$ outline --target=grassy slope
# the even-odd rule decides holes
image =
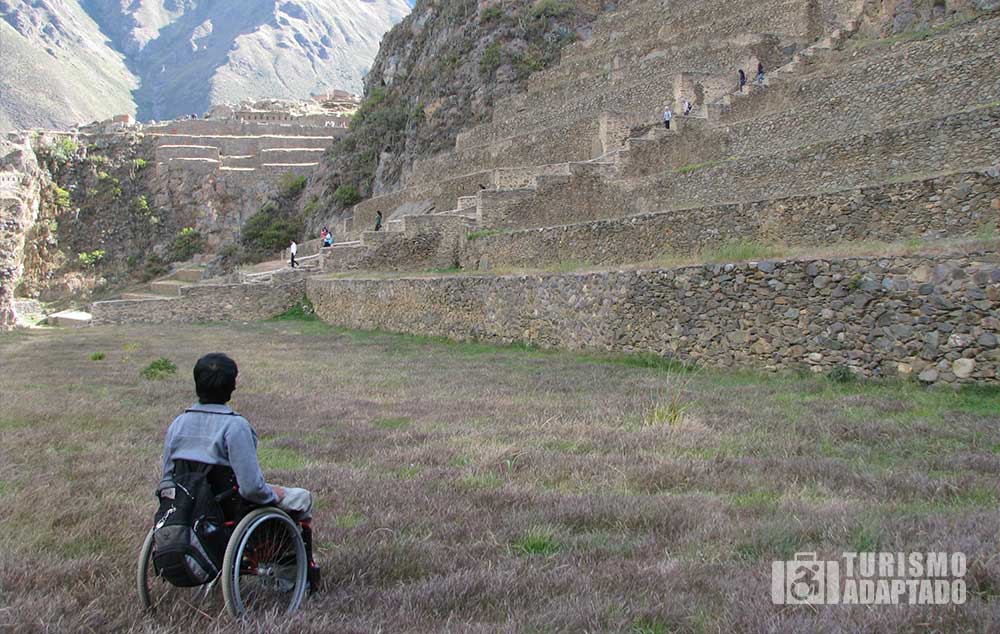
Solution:
[[[171,628],[140,619],[132,586],[134,558],[150,518],[163,432],[171,419],[193,399],[189,370],[200,353],[231,350],[242,369],[234,404],[260,432],[262,462],[272,481],[310,486],[320,498],[317,520],[326,587],[293,623],[269,631],[582,632],[852,631],[895,632],[983,630],[998,623],[997,501],[1000,401],[996,391],[942,392],[906,385],[839,386],[824,379],[683,371],[643,358],[630,360],[447,343],[403,336],[337,331],[317,322],[295,320],[238,326],[96,328],[80,332],[30,332],[0,339],[0,396],[0,627],[20,631],[238,631],[225,621],[196,616]],[[970,603],[960,609],[775,608],[769,601],[771,560],[802,551],[874,550],[962,550],[968,554]],[[163,382],[139,379],[140,370],[163,355],[177,363],[179,373]]]

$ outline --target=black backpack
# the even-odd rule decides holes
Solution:
[[[177,587],[190,587],[205,584],[216,578],[220,571],[228,534],[219,500],[212,490],[208,476],[214,465],[196,463],[180,460],[175,462],[173,480],[175,493],[173,499],[164,497],[160,491],[160,505],[154,519],[154,534],[153,563],[156,574]]]

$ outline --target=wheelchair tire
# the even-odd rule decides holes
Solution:
[[[168,612],[176,609],[180,615],[189,614],[191,607],[201,611],[215,583],[214,580],[207,584],[191,588],[178,588],[157,577],[152,562],[153,538],[153,529],[150,529],[144,541],[139,554],[136,579],[138,592],[143,610],[147,612]],[[166,610],[157,610],[161,605],[166,606]]]
[[[238,523],[228,542],[222,569],[222,585],[226,607],[233,617],[240,618],[273,611],[291,615],[301,604],[307,589],[307,557],[299,526],[289,515],[277,508],[267,507],[253,510]]]

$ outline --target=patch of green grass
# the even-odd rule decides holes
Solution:
[[[510,232],[510,231],[498,229],[484,229],[471,232],[467,235],[467,240],[473,241],[498,235],[502,235]]]
[[[588,443],[563,439],[549,439],[542,442],[542,447],[551,451],[570,454],[581,455],[587,455],[593,451],[593,447]]]
[[[629,634],[671,634],[672,630],[665,624],[655,619],[640,619],[633,623],[629,630]]]
[[[818,542],[819,536],[811,532],[784,525],[771,525],[761,529],[759,534],[748,540],[739,543],[735,546],[734,553],[737,559],[749,562],[765,560],[790,560],[795,554]]]
[[[761,511],[776,509],[782,495],[778,492],[765,490],[753,490],[747,493],[737,494],[732,497],[732,503],[734,507],[742,509],[760,510]]]
[[[106,354],[103,352],[95,352],[90,355],[89,359],[92,361],[101,361],[106,358]]]
[[[164,379],[176,374],[177,367],[169,358],[162,357],[152,362],[139,373],[148,380],[159,380]]]
[[[343,529],[352,529],[364,523],[367,519],[362,515],[352,512],[348,512],[337,516],[334,521],[334,526]]]
[[[726,262],[737,262],[758,260],[765,260],[782,256],[784,252],[781,248],[773,245],[759,243],[751,240],[743,239],[737,239],[712,248],[707,248],[700,251],[699,256],[702,261],[715,263]]]
[[[109,553],[114,550],[115,544],[108,538],[101,536],[89,536],[82,538],[74,539],[68,543],[62,545],[58,550],[62,555],[70,559],[90,557]]]
[[[268,320],[272,322],[294,321],[305,322],[316,322],[320,321],[310,300],[304,297],[302,300],[290,308],[285,312]]]
[[[300,470],[306,468],[309,464],[308,460],[297,451],[293,449],[271,445],[262,444],[258,449],[258,457],[261,467],[266,470],[272,469],[277,470]]]
[[[937,500],[919,500],[896,505],[893,509],[900,514],[913,515],[948,514],[963,509],[973,509],[996,508],[1000,502],[997,492],[993,487],[979,484],[969,487],[965,490],[955,491],[953,495]]]
[[[449,466],[461,468],[473,464],[472,459],[467,456],[463,455],[459,455],[451,458],[448,462]]]
[[[592,266],[592,264],[583,260],[563,260],[546,266],[544,271],[551,273],[572,273]]]
[[[855,527],[850,536],[850,544],[854,552],[878,552],[881,548],[883,537],[882,532],[879,526],[871,522],[866,522]]]
[[[481,474],[471,474],[461,478],[458,482],[463,488],[472,489],[495,489],[504,486],[504,482],[496,473],[483,473]]]
[[[593,357],[601,362],[630,367],[649,369],[671,373],[684,373],[696,371],[696,366],[674,358],[650,353],[639,353],[624,355],[611,355],[604,357]]]
[[[541,526],[537,526],[532,528],[522,537],[511,544],[513,551],[518,554],[528,556],[551,556],[555,554],[561,549],[561,543],[557,540],[553,530],[549,527]]]
[[[25,428],[32,425],[32,421],[21,419],[0,419],[0,430],[7,431]]]
[[[421,467],[414,465],[409,465],[409,466],[392,469],[389,473],[394,477],[403,480],[411,479],[421,473],[422,469]]]
[[[380,419],[373,422],[373,425],[381,429],[392,430],[397,430],[409,426],[412,421],[408,418],[400,417],[398,418],[390,418]]]

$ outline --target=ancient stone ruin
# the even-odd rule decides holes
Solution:
[[[1000,76],[996,68],[1000,19],[995,6],[969,5],[916,36],[885,37],[870,25],[875,8],[859,0],[665,3],[659,0],[626,0],[599,19],[590,38],[564,48],[561,64],[533,75],[525,92],[498,102],[492,121],[463,131],[452,150],[415,163],[400,189],[360,203],[334,226],[336,245],[303,244],[299,256],[318,255],[317,270],[339,276],[311,275],[304,286],[322,318],[348,326],[573,348],[655,353],[705,365],[804,368],[823,373],[841,366],[863,376],[911,375],[925,382],[995,381],[1000,374],[1000,259],[996,237],[1000,209]],[[315,128],[276,139],[254,112],[233,110],[225,119],[177,122],[149,130],[160,138],[156,157],[162,168],[200,171],[220,178],[263,177],[274,165],[305,170],[321,143]],[[160,319],[155,305],[108,303],[93,307],[98,322]],[[775,247],[746,257],[724,255],[734,243]],[[421,274],[371,280],[369,271]],[[668,131],[660,115],[668,105],[675,115]],[[479,275],[428,274],[452,267]],[[385,216],[382,231],[373,231],[378,210]],[[738,86],[737,69],[745,70],[749,84]]]

